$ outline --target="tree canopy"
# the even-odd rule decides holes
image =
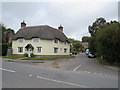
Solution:
[[[101,17],[102,18],[98,18],[95,22],[94,21],[92,25],[89,25],[88,29],[90,34],[92,35],[90,36],[95,36],[95,32],[96,33],[98,29],[103,28],[106,24],[106,20],[105,19]]]

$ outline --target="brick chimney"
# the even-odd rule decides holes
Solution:
[[[21,22],[21,28],[24,27],[26,27],[26,23],[24,22],[25,21]]]
[[[58,30],[62,31],[63,33],[63,28],[61,24],[58,28]]]

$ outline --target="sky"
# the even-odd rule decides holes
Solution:
[[[61,25],[60,24],[62,25],[64,29],[63,31],[66,35],[69,38],[73,38],[79,40],[81,40],[83,36],[90,36],[89,32],[88,31],[88,26],[92,24],[96,19],[102,17],[106,19],[106,21],[111,21],[115,20],[118,21],[118,2],[113,0],[113,1],[97,1],[93,0],[95,1],[86,1],[88,2],[80,1],[81,2],[75,1],[70,2],[68,1],[57,1],[33,2],[28,1],[26,2],[2,2],[2,21],[7,28],[11,28],[15,30],[16,33],[20,28],[20,24],[23,20],[26,22],[27,26],[33,26],[44,25],[48,25],[52,27],[57,28]]]

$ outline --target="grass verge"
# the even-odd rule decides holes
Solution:
[[[113,66],[120,67],[120,65],[116,63],[115,64],[111,64],[106,61],[107,60],[102,59],[99,57],[97,57],[97,60],[100,64],[109,66]]]
[[[66,59],[75,58],[77,56],[67,56],[69,57],[61,58],[36,58],[32,57],[21,59],[22,60],[55,60],[62,59]]]
[[[11,59],[18,59],[22,57],[14,57],[4,56],[0,56],[0,58],[4,58]]]

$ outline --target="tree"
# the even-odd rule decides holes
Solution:
[[[103,56],[106,61],[111,64],[118,63],[120,59],[120,23],[116,22],[117,21],[113,21],[109,23],[109,25],[99,30],[98,31],[95,35],[96,39],[95,37],[96,40],[95,40],[97,44],[96,47],[97,52],[99,56]]]
[[[92,27],[90,24],[88,28],[90,34],[92,35],[90,36],[95,36],[95,32],[96,33],[98,29],[103,28],[106,24],[106,20],[105,19],[101,17],[102,18],[98,18],[94,23],[93,21]]]
[[[69,42],[72,44],[70,48],[70,49],[73,54],[75,54],[79,53],[79,52],[81,49],[82,48],[81,41],[70,38],[69,37]]]
[[[0,39],[0,46],[2,49],[2,54],[3,56],[6,55],[7,49],[11,47],[12,45],[12,43],[8,42],[12,40],[10,40],[11,38],[14,34],[14,30],[10,28],[6,28],[3,23],[0,23],[0,36],[1,34]]]
[[[82,42],[89,42],[90,38],[89,36],[83,36],[82,38]]]

